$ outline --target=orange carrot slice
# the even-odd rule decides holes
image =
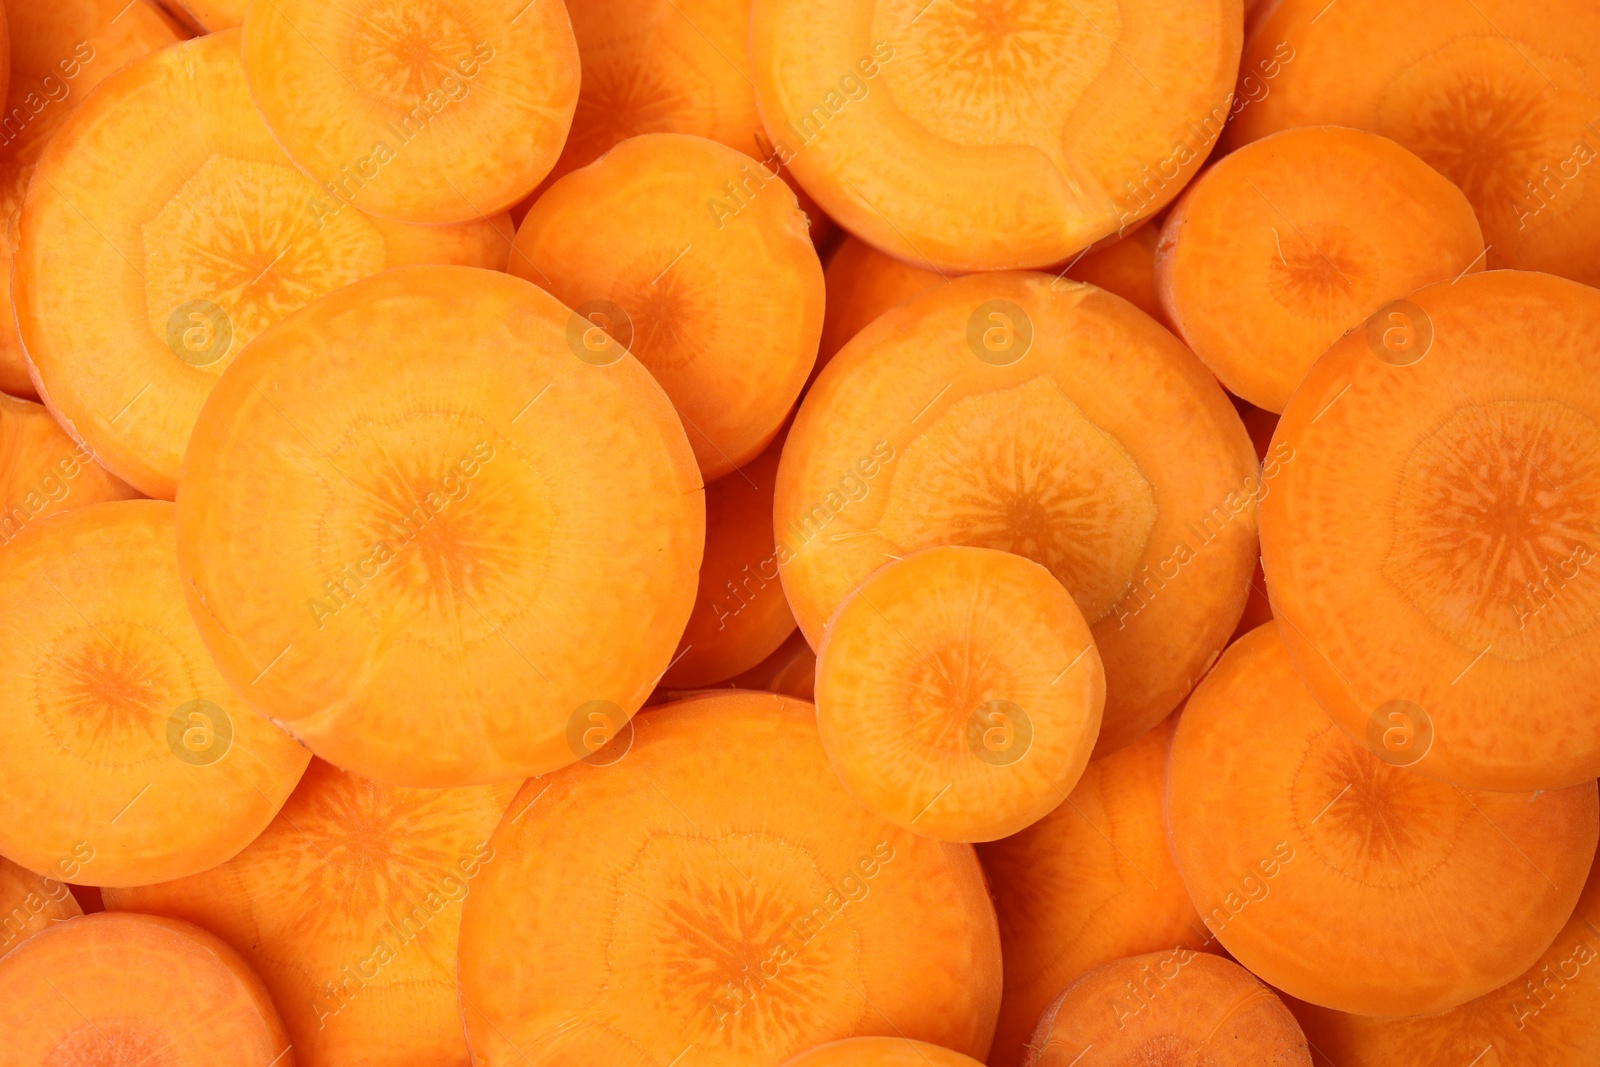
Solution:
[[[165,0],[178,15],[193,23],[204,32],[213,33],[242,26],[250,0]]]
[[[200,416],[186,461],[179,507],[179,556],[191,609],[220,670],[253,706],[289,727],[323,759],[390,784],[439,787],[483,783],[552,769],[581,758],[592,705],[602,701],[616,726],[640,706],[667,665],[692,606],[703,545],[704,505],[693,454],[667,398],[642,366],[618,346],[589,348],[586,322],[532,285],[501,273],[447,265],[394,269],[328,296],[262,333],[223,376]]]
[[[1275,624],[1248,634],[1229,649],[1187,704],[1175,736],[1169,768],[1167,809],[1174,859],[1207,925],[1231,954],[1262,979],[1302,1000],[1357,1014],[1399,1016],[1445,1011],[1501,986],[1529,967],[1571,915],[1595,853],[1600,814],[1595,783],[1529,794],[1462,790],[1395,766],[1329,721],[1296,677]]]
[[[1089,252],[1069,265],[1065,272],[1065,277],[1097,286],[1124,298],[1163,325],[1171,325],[1156,293],[1155,267],[1156,253],[1162,227],[1153,222],[1141,226],[1119,239]]]
[[[0,510],[0,544],[8,544],[28,524],[53,513],[84,504],[135,498],[140,495],[96,463],[87,449],[70,438],[42,405],[0,394]]]
[[[251,91],[261,115],[287,153],[332,195],[368,213],[409,222],[448,223],[482,219],[515,205],[552,169],[567,135],[580,89],[579,56],[565,5],[524,0],[450,0],[446,3],[372,2],[365,0],[252,0],[244,26],[243,57]]]
[[[0,856],[0,921],[0,956],[6,955],[30,937],[60,922],[83,914],[82,910],[66,884],[52,877],[37,875]]]
[[[812,380],[838,351],[863,328],[890,309],[946,280],[940,273],[909,264],[885,254],[853,235],[847,235],[832,253],[825,270],[826,292],[826,312],[817,363],[812,373]]]
[[[856,1037],[828,1043],[788,1060],[784,1067],[981,1067],[981,1061],[935,1045],[898,1037]]]
[[[1000,958],[992,907],[971,846],[938,842],[903,832],[866,811],[843,791],[818,740],[811,705],[769,694],[733,692],[701,696],[649,710],[592,761],[528,781],[489,842],[495,854],[465,902],[460,940],[460,989],[473,1063],[489,1067],[523,1063],[526,1056],[550,1065],[606,1064],[741,1067],[776,1064],[821,1043],[853,1036],[901,1035],[979,1057],[988,1049],[999,998]]]

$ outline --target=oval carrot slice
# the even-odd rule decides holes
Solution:
[[[1343,127],[1319,126],[1281,132],[1245,146],[1206,171],[1178,202],[1161,233],[1157,270],[1162,301],[1178,333],[1233,393],[1268,411],[1281,412],[1308,368],[1331,344],[1383,306],[1431,283],[1455,279],[1482,266],[1485,245],[1471,205],[1457,187],[1420,159],[1388,139]]]
[[[66,884],[54,878],[35,874],[0,856],[0,916],[3,920],[3,927],[0,931],[0,956],[6,955],[30,937],[58,923],[82,914],[82,910]]]
[[[1056,809],[1080,779],[1099,732],[1106,678],[1087,626],[1071,595],[1046,568],[1009,552],[943,545],[889,563],[860,586],[831,617],[817,654],[816,703],[823,745],[847,790],[877,815],[912,832],[951,841],[990,841],[1015,833]]]
[[[1246,970],[1226,959],[1184,948],[1112,961],[1089,972],[1062,993],[1040,1019],[1024,1067],[1116,1067],[1138,1063],[1192,1063],[1218,1067],[1310,1067],[1312,1061],[1304,1034],[1283,1002]]]
[[[1499,987],[1527,968],[1550,943],[1572,912],[1595,852],[1600,816],[1595,783],[1530,794],[1462,790],[1390,764],[1328,720],[1296,677],[1276,626],[1269,623],[1234,644],[1190,699],[1179,723],[1169,766],[1167,809],[1174,859],[1207,925],[1232,955],[1262,979],[1299,999],[1355,1014],[1397,1016],[1445,1011]]]
[[[167,502],[121,501],[83,506],[32,524],[0,552],[0,677],[12,679],[0,701],[0,852],[29,868],[67,880],[105,886],[126,886],[182,876],[220,864],[240,850],[268,824],[304,770],[310,754],[243,704],[212,665],[183,604],[175,556],[175,508]]]
[[[30,522],[78,505],[139,497],[138,493],[100,466],[85,447],[71,439],[42,405],[0,394],[0,510],[0,544],[9,544]]]
[[[1600,504],[1600,389],[1592,370],[1600,356],[1600,291],[1547,275],[1495,270],[1428,287],[1387,308],[1333,346],[1308,375],[1278,424],[1274,448],[1286,450],[1282,472],[1263,504],[1263,559],[1274,610],[1298,672],[1326,711],[1354,737],[1386,736],[1401,743],[1389,756],[1424,774],[1473,788],[1506,790],[1552,788],[1589,781],[1600,767],[1600,627],[1600,547],[1592,523]]]
[[[1242,70],[1257,81],[1252,93],[1241,78],[1240,90],[1252,99],[1230,126],[1228,148],[1289,128],[1330,122],[1387,136],[1412,151],[1455,183],[1473,204],[1488,244],[1487,265],[1548,272],[1600,286],[1600,181],[1594,169],[1600,141],[1592,123],[1600,112],[1600,85],[1593,74],[1600,31],[1600,8],[1587,0],[1557,0],[1533,5],[1504,0],[1442,5],[1425,0],[1342,0],[1330,10],[1324,0],[1284,0],[1262,5],[1244,54]],[[1394,48],[1374,49],[1373,41],[1395,41]]]
[[[794,404],[815,360],[826,292],[820,264],[792,192],[758,161],[710,140],[675,133],[634,137],[552,186],[529,211],[517,233],[509,270],[545,289],[623,344],[652,372],[680,413],[706,480],[721,478],[759,455],[771,443]]]
[[[1122,297],[1163,325],[1170,327],[1170,323],[1156,292],[1155,261],[1162,227],[1153,221],[1135,229],[1126,235],[1091,251],[1071,263],[1064,272],[1065,277],[1093,285]]]
[[[1177,719],[1170,716],[1137,741],[1110,756],[1091,761],[1064,804],[1019,834],[980,846],[979,855],[996,902],[1005,972],[1004,990],[996,1036],[987,1062],[994,1067],[1020,1067],[1027,1052],[1026,1044],[1042,1013],[1059,993],[1091,969],[1120,958],[1177,947],[1216,951],[1218,946],[1205,929],[1168,851],[1163,807],[1166,760]]]
[[[818,741],[811,705],[769,694],[735,692],[701,696],[649,710],[593,761],[527,782],[489,842],[496,855],[465,902],[460,943],[461,998],[474,1064],[496,1067],[532,1056],[549,1065],[680,1063],[680,1067],[752,1067],[777,1063],[821,1043],[856,1035],[900,1035],[980,1057],[988,1049],[999,998],[1000,963],[993,911],[972,849],[906,834],[860,807],[841,787]]]
[[[538,185],[557,160],[571,123],[580,85],[579,57],[565,5],[514,0],[440,0],[430,3],[353,0],[257,0],[251,3],[244,26],[243,61],[257,107],[285,151],[332,195],[370,214],[416,223],[466,222],[507,210]]]
[[[1587,979],[1600,951],[1600,868],[1592,869],[1575,911],[1552,943],[1527,971],[1502,987],[1446,1013],[1410,1019],[1383,1019],[1349,1015],[1302,1003],[1290,1004],[1318,1055],[1318,1065],[1329,1062],[1342,1067],[1383,1067],[1402,1062],[1412,1067],[1457,1067],[1475,1058],[1505,1067],[1587,1067],[1600,1047],[1600,987]]]
[[[397,1067],[437,1067],[468,1064],[456,993],[455,962],[461,908],[479,873],[496,858],[487,840],[520,784],[516,781],[450,790],[422,790],[383,786],[314,760],[281,812],[248,848],[219,867],[176,881],[106,892],[107,908],[183,919],[224,939],[259,973],[279,1010],[302,1067],[381,1063]]]
[[[957,1052],[924,1042],[897,1037],[856,1037],[828,1043],[788,1060],[784,1067],[980,1067],[980,1061]]]
[[[667,665],[692,606],[705,533],[702,494],[690,447],[666,397],[639,363],[613,344],[599,364],[583,338],[589,324],[532,285],[501,273],[447,265],[394,269],[325,297],[258,336],[221,380],[201,413],[186,461],[179,511],[179,559],[192,612],[221,671],[255,708],[285,724],[330,763],[391,784],[438,787],[473,784],[550,770],[589,754],[581,743],[593,702],[604,702],[613,728],[640,706]]]
[[[200,406],[220,374],[249,339],[289,312],[348,283],[399,263],[446,262],[502,267],[507,247],[489,221],[448,229],[414,227],[366,218],[329,197],[292,167],[256,115],[244,79],[236,30],[175,45],[124,67],[69,117],[45,149],[22,213],[15,274],[18,324],[45,402],[71,432],[86,442],[108,468],[149,496],[172,500],[181,459]]]
[[[1249,439],[1215,378],[1172,335],[1130,304],[1087,285],[1021,273],[966,276],[914,298],[880,317],[845,346],[807,394],[786,441],[778,477],[775,510],[782,580],[798,623],[815,648],[827,618],[849,593],[890,558],[946,543],[1011,551],[1043,564],[1072,595],[1092,631],[1107,676],[1106,705],[1097,754],[1129,744],[1175,708],[1225,642],[1243,606],[1255,551],[1255,497],[1263,490]]]
[[[688,689],[723,681],[753,668],[774,652],[796,628],[780,583],[772,528],[774,490],[779,454],[770,449],[754,461],[706,486],[706,541],[695,604],[671,666],[661,678],[661,686]]]
[[[885,254],[861,239],[847,234],[831,254],[825,270],[826,310],[817,363],[812,373],[812,380],[838,351],[863,328],[886,311],[948,279],[935,271],[912,265]]]
[[[813,702],[816,656],[802,634],[796,629],[777,650],[759,664],[728,682],[734,688],[765,690],[808,702]]]
[[[1207,154],[1226,121],[1242,43],[1240,0],[1205,0],[1176,7],[1153,0],[1102,0],[1064,5],[892,4],[858,0],[821,6],[796,0],[756,0],[751,21],[750,64],[758,104],[777,157],[842,227],[900,259],[957,270],[1036,268],[1057,262],[1159,210],[1176,195]]]
[[[296,1059],[268,993],[246,963],[221,940],[186,923],[151,916],[101,913],[72,919],[39,934],[0,961],[0,999],[12,1021],[5,1056],[10,1063],[62,1067],[81,1064],[159,1064],[172,1067],[205,1067],[223,1062],[240,1067],[294,1067]]]
[[[179,38],[156,11],[144,3],[130,4],[125,0],[90,0],[86,2],[11,4],[4,16],[9,28],[11,76],[6,119],[0,126],[0,270],[0,391],[29,399],[37,396],[16,331],[11,290],[11,267],[16,245],[16,222],[36,162],[50,136],[96,85],[124,63],[175,42]]]

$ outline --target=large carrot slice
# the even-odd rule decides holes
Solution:
[[[0,125],[0,391],[32,399],[36,394],[15,329],[11,292],[11,264],[15,249],[17,219],[32,172],[45,143],[65,118],[95,86],[124,63],[175,42],[179,37],[147,3],[128,4],[126,0],[90,0],[72,3],[17,3],[9,5],[3,19],[9,24],[11,77],[5,120]]]
[[[175,508],[167,502],[121,501],[80,507],[31,524],[0,553],[0,677],[12,679],[0,700],[0,852],[31,869],[69,881],[108,886],[132,885],[182,876],[214,866],[238,852],[269,823],[305,768],[310,754],[243,704],[213,667],[184,606],[175,557]]]
[[[18,325],[45,402],[108,468],[149,496],[171,499],[193,421],[217,377],[249,339],[283,315],[336,288],[399,263],[440,262],[502,267],[505,241],[488,220],[453,228],[416,227],[366,218],[329,197],[292,167],[257,116],[245,83],[236,30],[175,45],[122,68],[68,118],[41,157],[21,218],[15,275]]]
[[[1227,120],[1243,37],[1240,0],[1204,0],[1175,7],[1160,0],[1096,0],[1070,4],[894,3],[860,0],[818,6],[804,0],[757,0],[752,13],[750,64],[762,117],[776,153],[823,208],[847,229],[901,259],[959,270],[1041,267],[1057,262],[1161,209],[1199,167]]]
[[[847,790],[873,812],[912,832],[950,841],[991,841],[1017,832],[1053,811],[1078,783],[1100,730],[1106,677],[1086,624],[1071,595],[1046,568],[1014,554],[983,548],[942,545],[887,564],[856,590],[830,619],[817,655],[816,704],[823,745]]]
[[[344,768],[393,784],[437,787],[480,783],[549,770],[588,754],[580,744],[592,701],[606,702],[620,718],[637,709],[667,666],[692,606],[703,543],[704,501],[691,450],[670,403],[642,365],[612,343],[602,366],[586,343],[587,322],[532,285],[499,272],[437,266],[399,268],[344,288],[263,332],[223,376],[200,416],[185,465],[179,509],[179,555],[191,608],[221,671],[252,705],[293,730],[319,755]]]
[[[6,955],[31,936],[65,920],[82,914],[82,910],[66,884],[52,877],[37,875],[0,856],[0,956]]]
[[[8,544],[29,522],[78,505],[139,497],[138,493],[96,463],[87,449],[70,438],[42,405],[0,394],[0,510],[0,544]]]
[[[1489,246],[1488,265],[1551,272],[1594,285],[1600,284],[1600,180],[1593,165],[1600,157],[1600,73],[1596,69],[1600,8],[1588,0],[1553,0],[1532,5],[1514,0],[1339,0],[1282,0],[1261,6],[1243,58],[1246,76],[1259,78],[1256,91],[1230,127],[1229,143],[1236,146],[1291,127],[1329,122],[1385,135],[1414,152],[1461,188],[1475,207]]]
[[[1206,931],[1168,852],[1163,807],[1166,758],[1177,719],[1170,717],[1130,746],[1090,764],[1064,804],[1020,834],[981,846],[978,852],[995,898],[1005,971],[1004,992],[994,1045],[988,1061],[994,1067],[1019,1067],[1025,1056],[1027,1042],[1045,1008],[1064,989],[1093,968],[1120,958],[1179,947],[1216,950],[1216,942]]]
[[[828,1043],[804,1053],[786,1062],[782,1067],[981,1067],[981,1062],[958,1052],[923,1042],[897,1037],[856,1037]]]
[[[1161,233],[1157,270],[1161,298],[1177,332],[1233,393],[1268,411],[1281,412],[1311,364],[1338,338],[1385,305],[1431,283],[1452,280],[1484,263],[1484,241],[1471,205],[1458,188],[1416,156],[1386,138],[1343,127],[1321,126],[1284,131],[1248,145],[1207,170],[1177,204]]]
[[[579,56],[565,5],[524,0],[252,0],[244,26],[244,65],[261,115],[290,156],[333,195],[371,214],[418,223],[449,223],[479,219],[510,208],[532,190],[554,165],[570,126],[579,91]]]
[[[1273,606],[1297,670],[1328,713],[1354,737],[1411,735],[1403,752],[1390,753],[1422,773],[1477,789],[1539,789],[1587,782],[1600,770],[1600,549],[1593,522],[1600,503],[1600,384],[1592,371],[1600,357],[1600,291],[1547,275],[1493,270],[1429,287],[1384,311],[1334,345],[1309,374],[1278,424],[1275,446],[1291,457],[1263,504],[1263,559]]]
[[[1595,783],[1532,794],[1467,791],[1390,764],[1328,720],[1296,677],[1274,623],[1235,642],[1188,702],[1174,740],[1169,771],[1167,810],[1174,858],[1208,926],[1232,955],[1268,983],[1301,1000],[1360,1015],[1404,1016],[1448,1010],[1507,983],[1540,956],[1572,912],[1594,856],[1600,817]]]
[[[703,137],[655,133],[624,141],[597,162],[558,181],[536,202],[517,231],[510,272],[538,284],[625,345],[652,372],[679,411],[706,480],[721,478],[761,454],[789,415],[815,361],[826,296],[822,269],[794,195],[756,160]]]
[[[1175,708],[1223,645],[1243,606],[1256,543],[1254,512],[1261,481],[1248,436],[1215,378],[1171,334],[1128,303],[1091,287],[1036,274],[966,276],[914,298],[877,319],[839,352],[807,394],[787,439],[779,471],[775,509],[782,578],[799,625],[815,648],[827,618],[854,588],[891,558],[936,545],[963,544],[1014,552],[1045,565],[1072,595],[1092,631],[1107,674],[1107,699],[1098,754],[1129,744]]]
[[[0,962],[0,997],[9,1024],[4,1059],[7,1064],[64,1067],[93,1064],[175,1067],[213,1067],[220,1062],[243,1067],[295,1067],[296,1057],[265,988],[245,962],[221,940],[187,923],[143,915],[102,913],[71,919],[33,937]]]
[[[1207,1067],[1310,1067],[1312,1062],[1304,1034],[1283,1002],[1246,970],[1220,957],[1180,948],[1114,961],[1090,971],[1061,994],[1040,1019],[1023,1067],[1122,1067],[1135,1064],[1203,1064]]]
[[[487,841],[520,782],[438,791],[382,786],[315,760],[277,817],[249,847],[225,864],[181,880],[105,893],[107,908],[179,918],[216,934],[240,953],[262,978],[278,1007],[302,1067],[332,1067],[360,1063],[407,1067],[467,1067],[468,1058],[456,996],[455,962],[461,907],[479,872],[496,858]]]
[[[460,989],[474,1063],[484,1067],[537,1062],[552,1067],[604,1064],[745,1067],[777,1063],[821,1043],[857,1035],[905,1036],[981,1058],[989,1046],[999,994],[1000,960],[993,911],[972,849],[907,834],[866,811],[843,791],[818,740],[811,705],[769,694],[735,692],[697,697],[649,710],[595,759],[528,782],[489,842],[496,856],[465,903],[460,943]]]

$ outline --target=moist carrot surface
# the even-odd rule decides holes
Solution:
[[[0,956],[4,956],[32,936],[58,923],[82,914],[82,910],[66,883],[50,876],[37,874],[0,857]]]

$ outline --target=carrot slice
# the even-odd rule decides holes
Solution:
[[[445,229],[417,227],[366,218],[330,198],[292,167],[257,116],[246,87],[235,30],[173,46],[125,66],[70,115],[45,149],[22,212],[15,271],[17,322],[45,403],[113,472],[149,496],[172,500],[181,459],[198,411],[219,375],[249,339],[271,323],[325,293],[399,263],[438,262],[503,267],[507,246],[489,221]]]
[[[1233,393],[1268,411],[1281,412],[1311,364],[1340,336],[1382,307],[1430,283],[1452,280],[1483,265],[1484,241],[1471,205],[1460,190],[1419,158],[1388,139],[1343,127],[1321,126],[1284,131],[1245,146],[1206,171],[1179,201],[1162,231],[1156,269],[1162,301],[1178,333]]]
[[[775,652],[756,666],[731,680],[729,684],[736,688],[764,690],[810,702],[814,699],[816,656],[802,634],[796,629]]]
[[[175,13],[196,25],[200,30],[209,33],[238,28],[243,25],[249,0],[165,0],[168,6],[175,9]]]
[[[1424,774],[1469,787],[1506,790],[1553,788],[1592,780],[1600,767],[1600,578],[1593,518],[1600,506],[1600,386],[1592,372],[1600,355],[1600,291],[1547,275],[1495,270],[1425,288],[1342,339],[1315,365],[1279,422],[1275,444],[1288,458],[1263,505],[1263,556],[1273,607],[1297,670],[1327,713],[1356,738],[1384,732],[1399,714],[1417,742],[1395,756]]]
[[[939,1046],[898,1037],[856,1037],[828,1043],[790,1059],[782,1067],[981,1067],[981,1061]]]
[[[203,1067],[224,1063],[241,1067],[293,1067],[297,1060],[266,990],[247,964],[221,940],[184,922],[142,915],[104,913],[74,918],[37,935],[0,961],[0,996],[11,1022],[6,1043],[7,1062],[54,1067],[98,1064]]]
[[[120,0],[88,0],[84,2],[11,4],[3,19],[9,23],[11,76],[6,120],[0,128],[0,272],[0,391],[27,398],[37,397],[15,329],[11,290],[11,266],[15,248],[16,224],[32,172],[44,145],[66,117],[96,85],[124,63],[175,42],[179,37],[152,7]]]
[[[915,833],[950,841],[990,841],[1016,833],[1056,809],[1081,777],[1098,734],[1105,697],[1105,673],[1080,610],[1049,570],[1020,556],[985,548],[944,545],[887,564],[856,590],[831,617],[818,652],[816,703],[823,745],[847,790],[880,817]]]
[[[665,395],[642,366],[614,344],[598,362],[584,335],[591,325],[530,284],[497,272],[448,265],[393,269],[327,296],[261,334],[222,378],[201,414],[186,461],[179,510],[179,556],[191,609],[220,670],[254,707],[296,732],[316,754],[346,769],[391,784],[438,787],[474,784],[550,770],[589,754],[581,744],[592,702],[605,702],[618,720],[636,711],[666,667],[692,607],[704,535],[703,493],[688,443]]]
[[[460,985],[473,1063],[487,1067],[536,1061],[554,1067],[596,1064],[743,1067],[775,1064],[818,1044],[851,1036],[898,1035],[981,1057],[988,1049],[999,999],[1000,959],[993,910],[972,848],[904,833],[862,808],[841,788],[818,739],[811,705],[769,694],[732,692],[700,696],[649,710],[595,760],[528,782],[489,841],[497,859],[485,867],[465,904],[460,941]]]
[[[1167,809],[1174,859],[1207,924],[1229,952],[1262,979],[1302,1000],[1357,1014],[1397,1016],[1446,1011],[1508,982],[1537,959],[1571,914],[1595,853],[1600,814],[1595,783],[1533,793],[1470,792],[1392,765],[1328,720],[1295,675],[1276,624],[1268,624],[1233,645],[1187,703],[1174,740],[1169,771]]]
[[[1156,250],[1160,239],[1161,226],[1152,221],[1076,260],[1065,270],[1065,277],[1097,286],[1122,297],[1170,329],[1170,323],[1157,295],[1155,273]]]
[[[28,523],[65,509],[91,503],[136,498],[139,494],[96,463],[88,450],[70,438],[42,405],[0,394],[0,510],[0,544],[8,544]]]
[[[120,501],[79,507],[30,525],[0,553],[0,676],[28,682],[6,688],[0,708],[0,852],[29,868],[68,880],[116,887],[178,877],[214,866],[238,852],[268,824],[306,767],[310,754],[242,704],[213,666],[184,607],[175,557],[175,508],[164,501]]]
[[[1553,0],[1537,4],[1498,0],[1443,5],[1427,0],[1342,0],[1331,8],[1324,0],[1284,0],[1262,6],[1244,54],[1243,71],[1258,80],[1245,105],[1230,126],[1228,145],[1234,147],[1292,127],[1326,123],[1355,127],[1391,138],[1412,151],[1459,186],[1474,206],[1488,244],[1487,265],[1553,273],[1600,286],[1600,180],[1595,169],[1600,143],[1593,121],[1600,110],[1600,83],[1593,74],[1600,31],[1600,8],[1589,0]],[[1394,48],[1373,48],[1374,41],[1399,42]]]
[[[662,686],[690,689],[726,680],[760,664],[795,631],[795,623],[780,583],[772,527],[774,488],[779,455],[771,449],[746,466],[706,486],[706,541],[695,605],[670,667],[661,679]]]
[[[957,270],[1036,268],[1060,261],[1153,213],[1174,197],[1204,159],[1226,121],[1242,43],[1241,0],[1206,0],[1177,7],[1159,0],[1096,0],[1064,5],[841,2],[822,6],[802,0],[756,0],[751,24],[750,63],[759,108],[778,158],[842,227],[900,259]]]
[[[798,623],[815,648],[829,615],[853,589],[890,558],[947,543],[1012,551],[1042,564],[1069,590],[1090,626],[1107,675],[1106,706],[1097,755],[1130,744],[1174,708],[1220,650],[1242,609],[1256,550],[1254,499],[1261,486],[1249,439],[1215,378],[1172,335],[1130,304],[1091,287],[1038,274],[986,274],[961,278],[923,294],[879,317],[842,349],[807,394],[787,439],[779,471],[775,509],[782,580]]]
[[[455,962],[461,907],[478,874],[496,858],[486,841],[521,783],[515,782],[448,790],[420,790],[383,786],[314,760],[281,812],[248,848],[219,867],[180,880],[105,893],[108,909],[160,915],[193,923],[227,941],[260,974],[279,1009],[303,1067],[379,1062],[394,1067],[438,1067],[469,1062],[457,1004]]]
[[[825,287],[820,263],[792,193],[756,160],[708,139],[676,134],[652,134],[624,141],[595,163],[560,180],[535,203],[517,232],[510,271],[541,286],[626,346],[655,376],[680,413],[706,480],[721,478],[758,456],[771,443],[797,399],[815,360],[822,322]]]
[[[579,56],[565,4],[508,0],[254,0],[244,23],[243,57],[251,91],[262,117],[289,155],[333,195],[370,214],[416,223],[466,222],[507,210],[535,188],[556,162],[570,126],[580,87]]]
[[[812,380],[840,349],[862,329],[886,311],[948,279],[938,272],[909,264],[885,254],[853,235],[846,235],[830,256],[825,270],[826,298],[825,320]]]
[[[65,920],[83,914],[82,910],[66,884],[52,877],[37,875],[0,856],[0,919],[4,920],[0,933],[0,956],[6,955],[31,936]]]
[[[1181,948],[1109,962],[1089,972],[1062,993],[1039,1020],[1024,1067],[1120,1067],[1133,1064],[1204,1064],[1208,1067],[1310,1067],[1312,1062],[1304,1034],[1283,1002],[1246,970],[1220,957]]]
[[[1382,1019],[1348,1015],[1296,1001],[1290,1004],[1312,1044],[1319,1067],[1329,1063],[1342,1067],[1384,1067],[1401,1062],[1411,1067],[1460,1067],[1476,1058],[1503,1067],[1588,1067],[1600,1045],[1600,987],[1587,978],[1600,950],[1600,878],[1599,865],[1592,870],[1573,915],[1549,947],[1527,971],[1503,987],[1445,1013],[1413,1019]]]
[[[1119,958],[1178,947],[1217,951],[1216,940],[1208,935],[1168,852],[1163,807],[1166,760],[1177,719],[1169,717],[1136,742],[1105,758],[1092,761],[1063,805],[1017,835],[979,847],[979,854],[997,905],[1005,975],[998,1027],[988,1062],[993,1067],[1020,1067],[1027,1052],[1026,1044],[1043,1011],[1060,992],[1091,969]]]

